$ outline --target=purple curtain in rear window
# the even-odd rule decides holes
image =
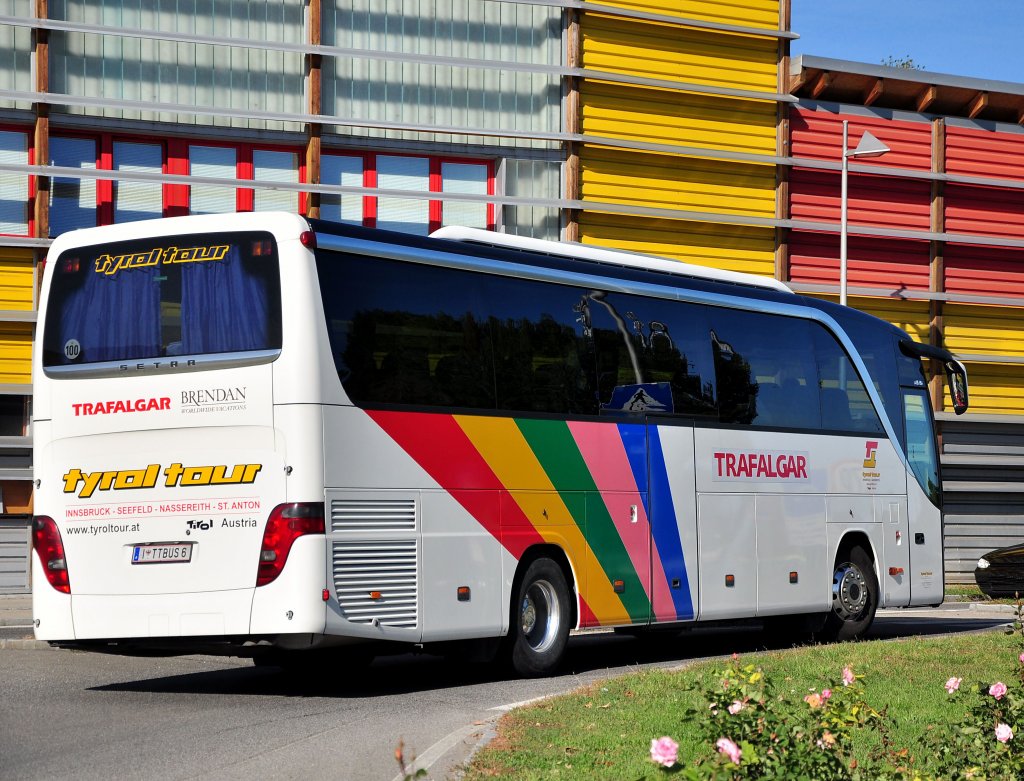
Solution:
[[[64,307],[58,344],[63,345],[73,339],[80,343],[82,351],[79,362],[95,362],[149,357],[160,354],[160,292],[156,268],[139,268],[119,272],[115,277],[86,272],[83,284],[69,294]]]
[[[237,247],[233,246],[223,260],[213,263],[191,263],[182,267],[182,328],[183,350],[185,354],[217,353],[264,349],[269,345],[268,303],[265,282],[249,273]]]

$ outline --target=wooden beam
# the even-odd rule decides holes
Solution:
[[[924,112],[930,107],[937,97],[937,88],[933,85],[928,85],[918,97],[916,103],[916,111],[920,112]]]
[[[1017,124],[1024,125],[1024,106],[1021,106],[1017,111],[1016,120]]]
[[[49,205],[52,180],[47,176],[35,176],[34,181],[34,191],[31,205],[36,237],[45,238],[49,237]],[[49,119],[50,113],[48,104],[38,103],[34,105],[35,118],[33,136],[34,161],[36,165],[46,165],[50,164],[49,140],[50,130]],[[35,82],[34,87],[37,92],[44,93],[49,92],[49,31],[41,28],[33,31],[35,62]],[[48,0],[35,0],[34,12],[37,19],[48,19]]]
[[[967,110],[968,117],[972,119],[976,118],[988,106],[989,98],[989,93],[981,90],[968,105]]]
[[[305,63],[306,73],[306,109],[310,114],[315,116],[322,113],[322,54],[307,54]],[[307,137],[305,154],[307,183],[317,185],[321,183],[321,147],[322,125],[318,123],[307,123],[306,132]],[[308,0],[308,42],[312,45],[320,45],[322,41],[322,11],[321,0]],[[319,193],[311,192],[306,193],[306,215],[313,218],[320,218],[321,197]]]
[[[946,172],[946,126],[944,118],[937,118],[932,121],[931,148],[931,172],[941,174]],[[944,259],[945,243],[940,241],[929,241],[930,292],[940,294],[945,293],[945,276]],[[930,218],[930,230],[935,233],[944,233],[945,226],[944,181],[934,179],[931,183]],[[929,300],[929,344],[939,347],[944,347],[944,304],[940,298]],[[934,411],[942,411],[944,407],[943,372],[937,361],[930,361],[929,391]]]
[[[810,97],[816,99],[828,88],[832,80],[832,74],[828,71],[822,71],[814,82],[810,89]]]
[[[864,106],[870,106],[884,93],[884,79],[878,78],[866,93],[863,99]]]
[[[802,68],[800,72],[796,74],[789,74],[787,91],[791,94],[796,94],[807,82],[810,74],[806,68]]]
[[[567,8],[564,12],[564,21],[566,33],[566,65],[571,68],[579,68],[582,63],[582,48],[581,15],[577,9]],[[579,134],[583,132],[582,116],[581,79],[577,77],[567,78],[565,101],[565,129],[567,133]],[[580,158],[581,144],[573,141],[566,145],[566,157],[564,191],[565,198],[569,200],[577,200],[581,198],[582,167]],[[581,240],[580,225],[580,209],[567,209],[563,216],[563,240],[577,242]]]

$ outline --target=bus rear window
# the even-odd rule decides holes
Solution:
[[[281,345],[280,286],[276,245],[272,235],[261,231],[164,237],[77,248],[63,252],[55,261],[43,337],[43,364],[47,367],[63,367],[106,362],[279,349]]]

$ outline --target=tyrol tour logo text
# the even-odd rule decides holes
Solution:
[[[78,498],[90,498],[96,491],[129,490],[155,487],[159,484],[166,488],[196,486],[252,484],[262,469],[262,464],[249,464],[188,466],[176,462],[162,469],[160,464],[150,464],[143,468],[86,472],[72,467],[63,477],[63,493],[77,493]]]

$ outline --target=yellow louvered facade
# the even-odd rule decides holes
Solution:
[[[0,250],[0,310],[32,311],[33,307],[34,273],[33,251],[3,246]]]
[[[958,305],[947,303],[944,308],[944,346],[955,353],[972,355],[987,354],[1018,357],[1024,357],[1024,310],[1017,307],[1009,307]]]
[[[1024,410],[1024,372],[1019,364],[968,362],[967,366],[970,391],[970,414],[1021,414]]]
[[[1024,310],[1014,307],[948,304],[944,305],[944,347],[959,355],[1024,358]],[[977,413],[1022,414],[1024,410],[1024,366],[1018,363],[988,363],[975,358],[967,363],[971,397],[971,411]]]
[[[731,2],[721,2],[717,0],[669,0],[665,2],[653,2],[649,0],[606,0],[603,5],[652,14],[669,15],[721,24],[740,26],[760,27],[773,30],[777,29],[779,17],[779,4],[777,0],[735,0]]]
[[[1,322],[0,327],[0,384],[23,384],[27,386],[31,383],[31,358],[33,329],[31,324],[25,323]]]
[[[650,154],[588,146],[581,154],[582,195],[584,200],[705,212],[727,215],[743,215],[767,218],[773,217],[775,208],[775,167],[766,165],[742,164],[661,154]]]
[[[671,144],[737,153],[774,155],[776,147],[776,108],[774,103],[629,86],[594,81],[584,83],[582,89],[582,131],[588,135],[654,144]],[[643,106],[643,121],[638,121],[638,106]]]
[[[655,4],[649,0],[618,0],[616,7],[660,16],[654,21],[590,12],[581,14],[581,65],[593,74],[580,83],[580,129],[588,140],[579,150],[579,196],[585,205],[578,220],[580,242],[654,254],[705,266],[770,276],[775,275],[775,230],[762,224],[776,215],[777,169],[770,159],[763,163],[734,159],[738,155],[775,156],[777,149],[779,63],[783,45],[775,34],[780,25],[779,2],[679,2]],[[686,20],[764,29],[766,34],[726,32],[688,24]],[[630,84],[602,78],[595,71],[653,80],[655,84]],[[663,219],[629,212],[629,208],[674,210]],[[659,148],[637,149],[605,143],[601,139]],[[624,212],[602,207],[602,203],[626,208]],[[674,89],[667,81],[689,86]],[[666,16],[679,18],[678,24],[665,20]]]
[[[766,92],[768,98],[777,92],[778,41],[774,38],[722,33],[651,22],[634,22],[618,17],[587,14],[583,27],[583,66],[587,68],[620,74],[693,83],[708,86]]]
[[[586,243],[676,259],[704,266],[770,276],[774,267],[774,232],[770,229],[731,225],[642,218],[625,215],[585,212],[581,219],[581,233]]]

